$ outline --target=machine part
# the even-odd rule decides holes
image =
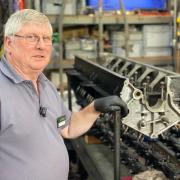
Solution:
[[[68,79],[70,79],[71,83],[69,84],[74,91],[79,104],[82,106],[89,104],[93,99],[110,95],[117,95],[119,96],[124,84],[124,82],[126,78],[103,67],[99,65],[89,61],[77,57],[75,61],[74,69],[67,70]]]
[[[127,102],[130,112],[127,117],[123,119],[123,124],[143,134],[152,138],[157,138],[161,134],[173,126],[180,122],[180,90],[179,86],[180,80],[180,76],[179,74],[168,71],[155,67],[120,57],[115,57],[111,56],[106,59],[106,63],[103,64],[104,67],[118,73],[124,77],[128,78],[125,82],[123,88],[121,92],[121,97]]]
[[[79,75],[73,76],[75,82],[80,80],[82,82],[79,84],[73,83],[72,88],[75,89],[75,94],[79,97],[79,101],[81,101],[81,105],[86,104],[85,101],[89,103],[93,101],[94,98],[115,94],[122,97],[128,105],[129,111],[128,116],[123,119],[122,123],[127,126],[132,128],[140,133],[153,138],[157,138],[161,134],[178,123],[180,120],[180,90],[179,92],[180,75],[175,73],[127,59],[119,57],[115,57],[111,56],[106,59],[106,63],[103,64],[104,67],[76,56],[75,67],[76,73],[79,73]]]

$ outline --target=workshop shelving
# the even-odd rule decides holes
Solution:
[[[128,24],[167,24],[172,23],[172,16],[170,15],[150,15],[146,16],[138,15],[129,15],[127,16],[128,20]],[[98,25],[99,23],[99,17],[95,15],[79,15],[75,16],[69,15],[65,15],[63,19],[63,25]],[[102,23],[105,25],[113,25],[120,24],[120,25],[124,24],[123,16],[121,15],[103,15],[102,18]],[[57,16],[55,15],[47,14],[47,15],[52,23],[55,23],[56,21]]]

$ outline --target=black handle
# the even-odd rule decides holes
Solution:
[[[121,175],[120,170],[120,136],[121,130],[120,132],[121,128],[121,110],[114,112],[114,139],[115,137],[114,142],[114,180],[120,180]]]

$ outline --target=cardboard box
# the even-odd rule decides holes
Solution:
[[[63,33],[63,38],[64,40],[68,40],[73,38],[77,38],[81,37],[86,36],[89,34],[89,30],[88,27],[72,27],[74,28],[70,27],[72,28],[64,28]]]

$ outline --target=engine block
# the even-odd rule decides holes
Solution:
[[[169,71],[152,66],[145,64],[133,61],[125,58],[119,57],[111,57],[106,58],[106,63],[103,64],[103,66],[129,79],[125,81],[123,88],[121,92],[121,97],[127,102],[130,112],[128,116],[123,120],[123,124],[134,129],[143,134],[152,138],[157,138],[159,134],[163,134],[162,133],[176,124],[180,121],[180,75]]]
[[[98,64],[87,60],[80,57],[76,57],[75,63],[76,75],[72,77],[78,82],[80,78],[82,83],[78,85],[74,82],[72,86],[77,86],[72,88],[75,89],[75,94],[79,93],[78,98],[85,102],[85,98],[89,102],[96,98],[108,95],[115,94],[122,97],[124,101],[128,104],[129,112],[128,116],[123,119],[122,123],[128,127],[133,129],[137,131],[141,134],[148,136],[152,138],[157,138],[161,134],[173,126],[180,122],[180,75],[176,73],[169,71],[145,64],[134,61],[124,58],[120,57],[108,56],[105,61],[105,63]],[[81,79],[82,77],[85,79]]]

